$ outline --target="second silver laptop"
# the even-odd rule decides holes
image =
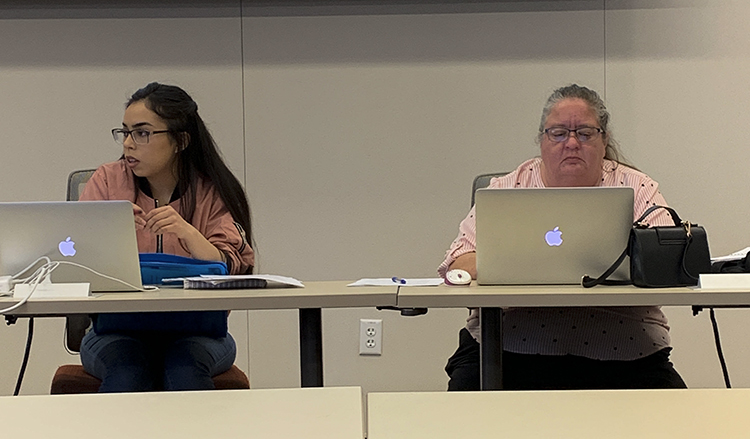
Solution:
[[[634,190],[628,187],[586,187],[577,188],[479,189],[475,195],[476,221],[477,282],[481,285],[499,285],[580,284],[583,275],[598,277],[614,262],[626,247],[633,220]],[[611,279],[628,279],[627,259]]]

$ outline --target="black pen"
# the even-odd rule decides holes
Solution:
[[[163,253],[163,243],[162,236],[161,234],[157,234],[156,239],[156,253]],[[155,208],[159,208],[159,200],[155,198]]]

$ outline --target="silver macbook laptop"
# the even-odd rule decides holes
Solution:
[[[14,275],[41,256],[46,256],[55,261],[68,261],[86,266],[100,273],[120,279],[138,288],[142,288],[134,223],[131,203],[125,201],[88,201],[84,202],[0,202],[0,275]],[[51,275],[52,282],[88,282],[92,291],[131,291],[135,290],[121,283],[98,276],[88,270],[62,263]]]
[[[597,277],[613,264],[626,247],[633,220],[634,190],[628,187],[586,187],[579,188],[480,189],[475,193],[477,280],[479,285],[548,284],[580,284],[583,275]],[[610,279],[627,279],[629,262],[626,260]]]

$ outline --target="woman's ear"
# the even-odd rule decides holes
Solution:
[[[178,148],[178,152],[185,150],[188,146],[190,142],[190,135],[185,132],[181,132],[178,137],[179,141]]]

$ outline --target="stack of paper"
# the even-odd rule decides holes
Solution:
[[[738,260],[743,259],[750,251],[750,246],[743,249],[735,252],[729,255],[718,257],[711,258],[711,262]]]

